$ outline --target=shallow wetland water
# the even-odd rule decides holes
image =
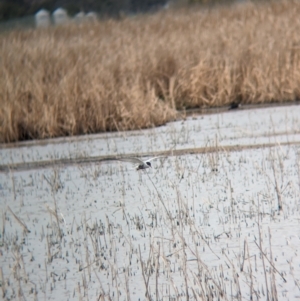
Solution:
[[[227,112],[218,114],[191,117],[155,129],[52,140],[41,143],[22,143],[17,147],[7,146],[0,149],[0,201],[1,206],[0,225],[0,268],[1,294],[4,300],[249,300],[294,300],[300,297],[300,191],[300,106],[280,107]],[[153,169],[137,172],[129,162],[82,162],[81,158],[103,158],[113,156],[152,155],[160,152],[165,155],[153,162]],[[72,165],[64,163],[74,158]]]

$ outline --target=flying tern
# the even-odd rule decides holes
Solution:
[[[161,157],[154,157],[144,161],[138,158],[120,158],[116,159],[119,161],[130,162],[136,164],[136,170],[143,170],[148,168],[152,168],[151,161],[155,159],[159,158]]]

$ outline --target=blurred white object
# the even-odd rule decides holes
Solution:
[[[54,24],[56,25],[60,25],[65,23],[69,20],[66,10],[61,8],[59,8],[55,10],[52,15],[53,16]]]
[[[35,19],[36,27],[45,27],[43,28],[49,27],[51,22],[50,21],[50,14],[47,10],[43,9],[40,9],[35,15]]]

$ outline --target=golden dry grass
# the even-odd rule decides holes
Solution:
[[[166,11],[150,15],[118,20],[107,20],[94,24],[71,25],[47,29],[12,32],[0,35],[0,142],[18,141],[23,139],[42,138],[110,131],[143,128],[163,124],[174,117],[177,109],[196,107],[225,105],[235,101],[246,103],[257,103],[294,100],[300,97],[300,1],[285,0],[262,4],[245,3],[237,5],[217,7],[210,9],[187,9]]]

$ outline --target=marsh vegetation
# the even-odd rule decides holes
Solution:
[[[201,9],[197,7],[159,12],[151,15],[139,15],[116,20],[111,19],[92,24],[70,25],[47,29],[16,31],[0,35],[0,142],[5,142],[111,131],[119,131],[146,128],[163,124],[175,118],[177,110],[191,108],[229,105],[233,102],[256,103],[293,101],[299,99],[299,63],[300,1],[283,0],[260,3],[247,2],[228,6],[219,6],[209,9]]]

